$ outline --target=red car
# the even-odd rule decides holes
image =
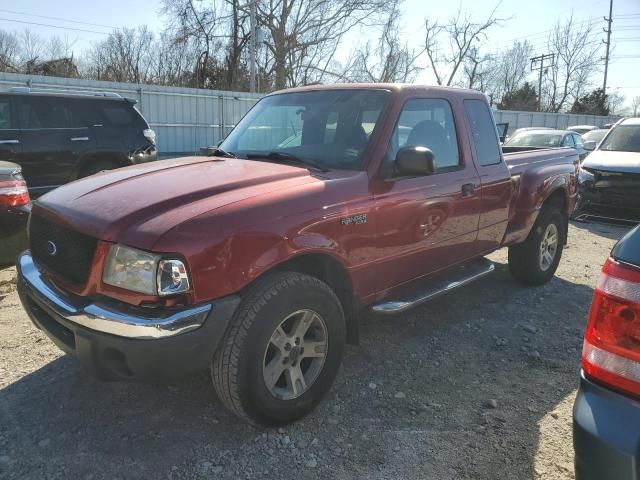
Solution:
[[[27,223],[31,207],[30,198],[26,183],[22,176],[20,166],[13,163],[0,161],[0,266],[13,264],[17,256],[27,245]]]
[[[174,375],[211,366],[212,380],[221,399],[236,415],[258,424],[283,424],[310,412],[329,388],[340,365],[344,342],[358,343],[358,315],[366,308],[384,314],[398,313],[490,273],[494,267],[483,255],[508,246],[512,275],[526,284],[539,285],[553,278],[567,237],[567,219],[575,203],[578,156],[573,148],[554,148],[502,153],[488,101],[481,92],[452,88],[377,84],[296,88],[266,96],[249,112],[211,157],[194,157],[135,166],[96,175],[59,188],[35,202],[30,225],[30,247],[18,263],[21,299],[30,316],[62,349],[77,356],[83,365],[103,378],[133,379],[153,375]]]

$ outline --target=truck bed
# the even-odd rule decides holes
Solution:
[[[568,147],[542,148],[528,147],[503,147],[502,148],[504,159],[510,170],[512,175],[517,175],[534,166],[541,167],[543,164],[566,163],[569,158],[576,164],[580,161],[575,149]]]

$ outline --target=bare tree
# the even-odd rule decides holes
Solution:
[[[625,107],[626,97],[622,94],[615,91],[606,95],[606,99],[608,108],[611,115],[625,115],[629,110]]]
[[[635,117],[640,115],[640,96],[634,96],[631,101],[631,111],[633,116]]]
[[[19,70],[20,56],[20,43],[16,35],[13,33],[2,30],[0,30],[0,71],[16,72]]]
[[[264,66],[267,75],[273,75],[275,89],[320,81],[324,78],[335,55],[335,51],[343,37],[356,26],[380,24],[387,15],[394,10],[397,1],[379,0],[274,0],[257,2],[257,23],[265,30],[267,37],[265,47],[271,55]]]
[[[478,42],[486,40],[488,30],[501,24],[505,19],[496,18],[497,5],[484,22],[477,23],[472,21],[469,13],[459,10],[456,16],[450,19],[449,23],[441,24],[437,21],[425,20],[425,49],[429,62],[430,69],[434,75],[439,85],[453,85],[460,69],[471,53],[477,53]],[[446,47],[443,47],[442,36],[447,36]]]
[[[136,29],[124,28],[113,32],[105,40],[95,44],[89,53],[87,73],[91,78],[122,82],[145,83],[151,80],[152,65],[153,59],[151,55],[154,37],[146,26],[141,26]]]
[[[44,39],[29,29],[24,29],[19,37],[20,45],[20,61],[23,65],[30,61],[35,62],[42,57],[44,52],[46,43]]]
[[[401,42],[399,25],[401,15],[397,3],[383,27],[377,44],[373,45],[369,42],[357,50],[349,62],[345,74],[341,77],[353,81],[382,82],[407,82],[413,80],[422,69],[418,64],[417,60],[423,52],[423,50],[410,49],[406,42]]]
[[[558,112],[572,105],[574,101],[582,95],[586,89],[590,87],[590,77],[595,73],[600,62],[599,50],[601,45],[600,41],[591,39],[592,26],[577,25],[572,16],[564,23],[557,22],[548,40],[548,51],[555,54],[555,62],[545,77],[542,90],[542,101],[544,110],[552,112]]]
[[[526,41],[522,42],[516,42],[509,48],[488,56],[489,60],[483,63],[483,89],[493,103],[498,104],[506,94],[515,92],[523,86],[530,72],[530,60],[532,48],[529,42]]]

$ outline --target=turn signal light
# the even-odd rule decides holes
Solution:
[[[582,357],[582,368],[587,377],[614,388],[633,395],[640,396],[640,268],[625,264],[609,258],[603,268],[596,288],[591,307],[585,336]]]
[[[29,204],[30,198],[26,182],[22,180],[11,180],[9,181],[0,182],[0,206],[9,207],[15,207]]]

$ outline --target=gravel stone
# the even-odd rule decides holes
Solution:
[[[489,399],[487,402],[487,406],[493,409],[499,408],[498,407],[498,403],[496,399]]]
[[[610,227],[602,233],[586,222],[570,224],[568,246],[553,281],[538,288],[521,287],[509,275],[506,248],[489,256],[497,270],[478,282],[393,318],[366,313],[360,328],[360,346],[347,346],[336,381],[321,406],[300,421],[278,429],[257,429],[237,419],[215,398],[208,371],[170,381],[143,383],[98,381],[85,373],[73,357],[63,354],[25,315],[17,294],[15,268],[0,268],[0,478],[11,480],[40,478],[125,479],[139,471],[138,477],[177,480],[211,479],[216,480],[291,478],[330,480],[337,478],[388,478],[573,480],[571,413],[577,385],[584,322],[603,261],[626,229]],[[544,355],[544,361],[535,360],[534,351]],[[524,329],[525,325],[536,328],[534,334]],[[403,390],[406,400],[394,397]],[[142,441],[150,448],[139,449]]]
[[[398,392],[393,396],[397,399],[402,399],[406,398],[406,394],[402,392]]]

